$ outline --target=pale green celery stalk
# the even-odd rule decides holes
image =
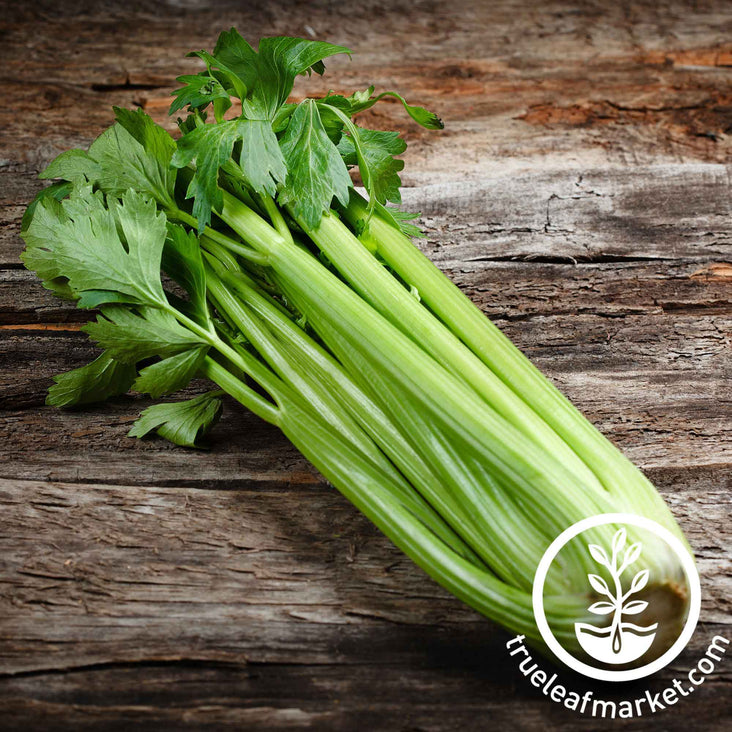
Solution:
[[[529,504],[535,511],[529,513],[516,503],[510,491],[503,487],[485,470],[483,453],[478,455],[421,409],[406,409],[409,398],[394,379],[380,376],[379,367],[352,342],[345,338],[326,320],[321,320],[315,311],[307,311],[316,330],[365,392],[378,400],[388,417],[405,430],[412,448],[423,456],[452,502],[457,504],[462,515],[468,518],[469,525],[450,522],[458,532],[468,528],[478,537],[472,544],[500,578],[514,586],[530,591],[537,564],[552,539],[545,532],[546,521],[545,506]],[[567,577],[550,574],[546,582],[547,593],[555,594],[570,591],[565,579],[581,576],[594,569],[586,552],[571,545],[567,551]]]
[[[450,480],[458,477],[458,490],[468,497],[468,504],[474,512],[466,523],[456,510],[443,515],[447,523],[418,497],[419,493],[411,491],[408,484],[401,483],[397,474],[390,473],[390,464],[378,464],[379,455],[369,454],[361,443],[358,447],[351,438],[352,448],[358,450],[399,492],[395,495],[415,515],[449,546],[475,564],[474,555],[457,535],[469,536],[471,542],[509,584],[517,585],[528,592],[537,556],[541,555],[542,544],[534,546],[540,540],[538,532],[512,532],[512,528],[524,526],[523,518],[507,512],[507,502],[494,487],[490,494],[485,491],[486,486],[491,487],[490,480],[484,485],[471,485],[471,475],[460,468],[462,464],[450,441],[439,436],[432,426],[429,454],[443,472],[443,479]],[[281,369],[280,378],[287,374],[295,380],[300,396],[310,397],[312,405],[312,387],[305,383],[297,367],[291,368],[285,363],[282,348],[277,346],[272,334],[260,331],[210,269],[206,280],[209,293],[218,309],[233,322],[265,358],[269,356],[271,366]],[[555,576],[549,576],[546,591],[556,594],[573,589],[564,586]],[[270,381],[266,386],[276,397],[281,410],[283,386],[273,387],[272,377],[268,374]],[[425,422],[413,425],[413,432],[429,433],[431,425]],[[322,415],[329,411],[320,394],[316,398],[317,409]],[[237,365],[250,374],[257,374],[252,364],[246,361]],[[338,433],[352,438],[351,426],[341,424]],[[479,530],[493,525],[493,530],[489,535]],[[437,449],[440,438],[446,449],[441,452]],[[434,495],[440,495],[440,488],[437,484],[432,490]],[[239,353],[240,358],[252,359],[251,354]],[[576,571],[585,571],[580,558]],[[333,430],[334,422],[332,416],[327,421]],[[280,321],[285,317],[275,308]],[[420,418],[419,410],[413,410],[415,417]],[[275,422],[284,428],[282,418]],[[231,388],[219,380],[219,385]],[[479,509],[486,507],[490,510],[486,512]],[[298,367],[309,365],[301,362]]]
[[[230,271],[238,272],[242,271],[238,261],[230,249],[222,246],[215,240],[210,238],[205,233],[198,238],[204,250],[210,253]]]
[[[217,310],[226,315],[284,382],[298,394],[334,431],[345,439],[368,460],[387,475],[399,491],[397,498],[416,516],[448,545],[474,563],[483,564],[479,558],[396,470],[367,434],[356,423],[350,413],[339,402],[337,392],[331,390],[310,372],[308,360],[301,352],[279,341],[276,337],[257,316],[236,299],[210,267],[207,272],[207,288]]]
[[[309,230],[300,223],[308,235],[356,292],[452,373],[466,382],[481,398],[534,442],[572,472],[587,491],[604,492],[602,485],[566,442],[527,404],[508,387],[395,278],[334,214],[326,213],[315,230]]]
[[[281,343],[296,351],[302,372],[332,393],[350,410],[369,435],[423,497],[467,543],[479,555],[488,560],[493,558],[492,541],[485,533],[485,524],[481,524],[472,505],[468,511],[453,495],[455,489],[449,485],[460,477],[447,468],[447,476],[436,476],[388,417],[365,392],[359,389],[338,363],[309,337],[282,312],[275,302],[256,289],[253,282],[241,273],[234,275],[225,271],[218,272],[226,283],[266,324]],[[510,520],[504,525],[511,526]]]
[[[211,356],[207,354],[200,369],[200,374],[209,378],[248,409],[265,421],[275,425],[279,425],[279,411],[277,406],[264,399],[228,369],[223,367]]]
[[[536,446],[488,405],[477,399],[474,393],[374,310],[310,254],[286,241],[264,220],[232,196],[225,193],[221,219],[251,246],[269,255],[271,267],[293,296],[299,309],[309,317],[308,310],[316,314],[319,320],[329,322],[350,345],[368,358],[375,373],[379,373],[391,384],[400,386],[399,398],[405,408],[424,410],[431,420],[449,435],[455,449],[474,451],[488,465],[498,481],[515,493],[516,499],[533,517],[531,531],[540,530],[552,538],[580,518],[609,511],[610,505],[600,496],[586,491],[562,465]]]
[[[206,265],[206,284],[208,293],[219,313],[225,314],[230,321],[252,345],[279,377],[307,399],[308,403],[327,419],[337,431],[349,435],[349,439],[371,459],[378,461],[381,453],[375,450],[372,441],[364,435],[356,425],[349,413],[345,411],[331,392],[318,383],[311,380],[303,368],[304,364],[290,358],[273,335],[233,294],[225,285],[210,265]]]
[[[647,478],[565,398],[498,328],[476,308],[474,304],[403,234],[376,212],[368,219],[366,202],[357,192],[352,192],[349,205],[343,212],[344,218],[352,225],[367,226],[370,245],[376,247],[379,256],[409,285],[416,287],[423,301],[451,331],[507,385],[539,415],[575,452],[616,499],[617,509],[646,515],[667,527],[686,544],[686,540],[664,501]]]
[[[283,431],[305,456],[363,513],[420,567],[465,603],[513,631],[524,634],[536,642],[540,643],[533,616],[530,594],[513,588],[489,573],[481,570],[452,551],[405,509],[361,461],[360,455],[349,455],[347,461],[327,425],[304,412],[291,417]],[[549,621],[554,632],[569,649],[578,647],[573,623],[577,617],[586,617],[586,598],[578,596],[574,604],[563,598],[556,604],[549,599]]]
[[[523,634],[537,643],[541,642],[534,622],[530,594],[508,585],[455,552],[398,499],[398,491],[387,476],[351,444],[306,405],[283,383],[277,388],[279,402],[268,420],[277,425],[306,458],[387,536],[419,566],[437,581],[470,606],[515,632]],[[575,621],[586,616],[586,597],[547,598],[546,611],[554,633],[569,649],[577,646],[574,628]],[[211,357],[206,357],[201,373],[212,380],[233,397],[248,406],[250,388],[231,374],[230,370]]]
[[[272,224],[281,236],[290,242],[294,241],[288,226],[282,214],[273,199],[265,194],[258,197]]]
[[[473,392],[375,311],[305,249],[284,239],[272,226],[234,198],[225,196],[221,219],[250,246],[268,256],[273,276],[281,290],[308,319],[325,322],[350,349],[368,362],[368,374],[378,374],[393,390],[384,397],[391,402],[387,414],[396,406],[397,421],[410,425],[409,418],[418,415],[435,434],[445,437],[454,453],[468,455],[476,472],[490,476],[508,499],[523,510],[527,521],[511,521],[515,530],[513,550],[524,553],[536,535],[548,537],[546,544],[569,525],[587,516],[612,510],[612,505],[593,502],[576,479],[475,396]],[[538,642],[528,590],[522,589],[528,569],[532,575],[541,553],[532,548],[532,561],[516,558],[514,575],[504,581],[459,557],[396,500],[392,487],[383,496],[378,492],[390,481],[383,473],[365,478],[357,465],[365,462],[360,452],[327,462],[330,456],[319,451],[316,436],[318,426],[332,449],[335,437],[323,422],[308,424],[302,434],[292,427],[292,414],[304,412],[299,401],[289,406],[278,399],[279,425],[301,452],[408,555],[458,597],[490,617]],[[584,551],[566,560],[566,582],[554,574],[547,588],[550,626],[568,647],[575,647],[574,621],[586,614],[585,573],[596,568]],[[430,434],[417,435],[420,454],[425,458],[436,445]],[[586,538],[590,541],[609,544],[609,526]],[[432,540],[435,553],[430,560],[424,540]],[[306,409],[306,421],[318,418]],[[314,328],[321,338],[328,328]],[[490,493],[491,483],[479,488]]]
[[[456,539],[456,545],[462,546],[460,541],[447,527],[440,532],[441,527],[435,524],[442,521],[439,516],[434,515],[433,527],[423,522],[431,520],[430,508],[405,487],[403,480],[385,459],[378,464],[342,434],[333,430],[333,425],[319,414],[308,401],[307,396],[294,389],[251,354],[243,349],[228,345],[217,335],[209,340],[230,366],[226,367],[210,356],[205,358],[201,373],[210,378],[228,393],[260,417],[282,429],[288,435],[294,415],[307,414],[327,427],[330,431],[334,451],[343,451],[341,457],[346,467],[354,460],[364,473],[369,472],[372,479],[376,480],[402,504],[424,528],[437,537],[441,533],[448,538]],[[252,378],[267,391],[274,403],[262,397],[232,373],[231,366],[236,367]],[[446,548],[450,546],[440,538]],[[316,459],[313,463],[318,467],[319,463]],[[185,315],[180,320],[185,321]]]
[[[534,621],[530,594],[506,584],[490,573],[480,569],[453,551],[428,529],[400,502],[381,476],[374,473],[371,463],[365,460],[359,451],[353,451],[339,435],[334,435],[328,424],[309,411],[294,404],[284,403],[281,424],[282,431],[302,453],[350,501],[421,568],[465,603],[513,631],[524,634],[536,642],[541,643]],[[573,626],[576,619],[586,617],[586,596],[548,598],[546,604],[548,619],[556,636],[570,649],[578,646]],[[216,373],[208,373],[209,377],[220,383]]]

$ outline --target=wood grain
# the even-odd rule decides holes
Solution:
[[[732,15],[727,2],[563,2],[395,0],[333,3],[196,1],[42,2],[3,9],[1,75],[7,104],[0,109],[0,726],[9,730],[249,729],[398,730],[593,730],[610,726],[552,705],[533,688],[506,656],[506,634],[437,587],[316,474],[279,433],[230,402],[205,451],[180,450],[160,440],[125,437],[146,399],[122,396],[103,406],[64,412],[42,406],[52,375],[86,362],[94,351],[78,329],[87,315],[52,297],[20,265],[19,217],[41,185],[36,174],[61,150],[87,144],[112,121],[111,105],[141,106],[163,124],[175,77],[198,67],[187,50],[211,47],[219,30],[235,25],[253,42],[261,35],[308,35],[353,47],[355,60],[332,58],[325,78],[299,79],[295,94],[391,87],[437,111],[447,123],[443,134],[420,132],[394,104],[369,113],[363,124],[406,130],[405,206],[420,211],[427,236],[419,245],[659,487],[697,552],[704,597],[701,625],[687,651],[649,683],[610,690],[559,670],[569,687],[615,700],[662,688],[695,664],[714,635],[730,637],[732,472],[730,142],[732,131]],[[612,724],[625,730],[726,731],[732,719],[732,680],[728,658],[693,696],[650,718]]]
[[[519,729],[532,729],[551,713],[546,705],[535,705],[530,716],[520,710],[532,697],[514,672],[507,677],[503,659],[507,637],[425,578],[338,495],[324,486],[264,491],[246,486],[225,491],[216,490],[5,481],[0,492],[0,505],[8,535],[0,543],[6,578],[0,590],[4,632],[15,639],[5,649],[4,712],[14,712],[13,695],[34,699],[37,714],[55,728],[52,717],[63,709],[65,725],[83,727],[107,719],[121,727],[129,719],[163,723],[196,722],[211,725],[286,724],[344,729],[373,728],[384,715],[400,715],[428,728],[434,711],[468,721],[517,716]],[[672,504],[685,506],[679,518],[698,551],[703,579],[730,565],[715,529],[729,515],[729,484],[719,484],[719,473],[709,470],[655,476]],[[705,625],[682,657],[652,681],[656,690],[701,654],[713,635],[727,632],[729,581],[716,596],[705,596]],[[730,708],[704,706],[698,729],[723,729],[720,715]],[[192,685],[194,699],[184,699],[170,684]],[[473,699],[454,708],[448,703],[451,693]],[[560,718],[569,730],[582,722],[568,713]],[[584,679],[568,677],[577,689],[589,686]]]

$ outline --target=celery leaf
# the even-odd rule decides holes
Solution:
[[[192,232],[186,232],[184,228],[178,225],[168,223],[168,232],[163,251],[162,268],[165,273],[186,290],[190,298],[191,314],[198,323],[204,326],[209,322],[209,314],[206,298],[206,279],[200,246],[197,236]]]
[[[39,175],[40,179],[61,179],[76,184],[82,184],[95,181],[99,174],[99,165],[85,150],[73,149],[60,153]]]
[[[172,103],[169,110],[169,115],[187,106],[194,108],[204,108],[217,99],[223,99],[231,106],[229,95],[222,85],[217,79],[205,72],[197,75],[186,75],[177,77],[176,81],[180,82],[183,86],[171,94],[177,97]]]
[[[196,374],[206,355],[208,348],[204,346],[199,346],[166,358],[142,369],[139,376],[132,387],[135,391],[148,393],[154,398],[177,391],[186,387],[190,381]]]
[[[95,306],[105,302],[133,302],[151,304],[166,304],[160,277],[160,261],[166,234],[166,218],[149,198],[132,190],[126,192],[120,201],[110,198],[107,209],[102,192],[93,193],[88,185],[72,192],[69,198],[59,204],[51,199],[40,200],[29,227],[23,234],[27,247],[22,259],[29,268],[34,269],[45,282],[60,277],[66,278],[69,287],[77,296],[86,291],[94,291]]]
[[[331,93],[325,97],[324,101],[339,108],[351,117],[372,107],[381,100],[387,97],[395,98],[400,102],[409,116],[422,127],[433,130],[443,129],[444,125],[438,116],[422,107],[408,104],[403,96],[393,91],[386,91],[373,97],[374,87],[372,86],[365,90],[356,92],[348,97]]]
[[[352,185],[348,172],[338,150],[327,134],[321,120],[316,102],[312,100],[305,100],[295,110],[280,143],[288,170],[286,186],[279,191],[279,202],[290,207],[296,217],[300,217],[306,225],[314,229],[324,212],[329,210],[334,196],[344,205],[348,204],[349,189]]]
[[[277,183],[285,180],[286,172],[284,160],[269,122],[239,118],[216,124],[204,124],[190,131],[179,140],[178,148],[172,159],[172,165],[181,168],[195,160],[196,171],[189,185],[186,196],[194,199],[193,214],[199,221],[199,233],[210,223],[212,210],[221,210],[222,196],[218,184],[219,168],[230,159],[234,145],[237,141],[241,142],[240,164],[245,179],[256,192],[274,195]]]
[[[141,110],[136,112],[115,108],[118,122],[101,134],[91,145],[88,153],[99,165],[99,172],[93,182],[104,192],[119,196],[130,188],[153,197],[165,207],[173,208],[176,171],[170,164],[175,148],[175,142],[169,134]]]
[[[108,352],[104,352],[92,362],[84,366],[61,374],[54,377],[55,384],[49,388],[46,400],[46,405],[58,407],[67,407],[92,403],[102,401],[112,396],[123,394],[129,390],[136,376],[135,364],[128,364],[117,361]]]
[[[398,172],[404,168],[404,162],[393,157],[404,152],[407,144],[395,132],[370,130],[354,126],[351,135],[343,135],[338,147],[346,165],[358,165],[364,186],[372,197],[381,204],[389,201],[396,203],[401,202],[400,188],[401,182]]]
[[[161,436],[180,446],[199,447],[197,441],[205,436],[210,429],[219,419],[222,409],[221,391],[207,392],[188,401],[156,404],[144,410],[127,435],[140,438],[155,430]]]
[[[97,320],[89,323],[82,328],[92,339],[109,352],[112,357],[124,363],[135,363],[143,359],[155,356],[165,358],[205,344],[192,332],[178,323],[174,316],[166,311],[151,307],[139,307],[136,312],[125,307],[110,305],[102,308]]]

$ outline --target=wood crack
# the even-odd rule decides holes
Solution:
[[[165,668],[210,668],[240,670],[246,669],[250,665],[246,660],[229,661],[199,657],[181,657],[167,659],[153,658],[149,659],[145,658],[121,661],[113,661],[43,668],[13,672],[0,672],[0,679],[12,678],[17,679],[49,676],[63,674],[75,674],[87,672],[114,670]]]

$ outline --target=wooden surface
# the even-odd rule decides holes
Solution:
[[[389,104],[370,114],[370,125],[403,128],[408,142],[405,201],[423,211],[426,251],[659,487],[697,551],[704,598],[700,625],[687,651],[650,682],[608,689],[560,670],[569,688],[619,700],[662,687],[694,665],[715,633],[732,637],[731,442],[732,228],[729,169],[732,132],[732,8],[729,2],[409,2],[112,2],[34,3],[31,11],[6,2],[0,18],[3,98],[0,108],[0,662],[0,730],[244,729],[406,730],[593,730],[610,726],[562,709],[541,696],[506,658],[506,634],[437,587],[317,475],[277,431],[230,403],[206,453],[179,449],[157,439],[134,441],[124,435],[146,401],[136,396],[71,413],[42,407],[51,375],[84,363],[93,351],[77,330],[83,315],[48,295],[20,265],[18,228],[23,209],[40,187],[35,175],[52,157],[68,147],[88,144],[112,119],[110,105],[142,106],[162,123],[175,76],[197,67],[185,51],[212,47],[217,32],[234,24],[253,42],[261,35],[307,35],[351,46],[355,60],[332,59],[325,80],[312,79],[308,91],[393,88],[437,111],[447,123],[444,133],[421,132]],[[621,729],[726,730],[732,726],[732,659],[728,658],[695,694],[653,717],[612,725]]]

